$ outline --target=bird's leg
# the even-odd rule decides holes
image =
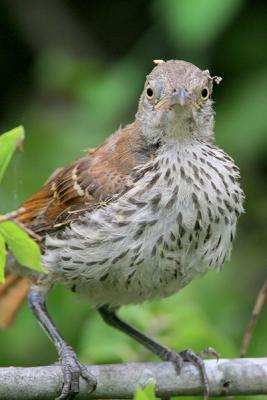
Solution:
[[[46,309],[45,298],[46,298],[45,294],[39,286],[33,286],[29,292],[28,299],[30,308],[43,329],[54,344],[58,353],[62,368],[63,376],[63,387],[60,394],[57,398],[59,400],[68,399],[72,399],[79,393],[79,379],[81,375],[88,383],[91,391],[95,389],[96,385],[96,380],[94,376],[89,373],[86,367],[79,362],[73,349],[65,342],[52,321]]]
[[[203,387],[205,399],[208,399],[209,393],[209,388],[208,379],[205,368],[204,363],[201,356],[189,349],[178,353],[162,345],[156,341],[150,338],[139,331],[118,317],[114,311],[110,309],[106,306],[101,306],[98,310],[104,321],[108,324],[118,329],[126,334],[130,336],[159,357],[161,359],[164,361],[170,361],[173,363],[178,375],[180,372],[184,361],[190,362],[197,366],[199,370],[201,375],[201,379],[203,383]],[[211,348],[204,350],[204,355],[209,355],[218,356],[216,352]]]

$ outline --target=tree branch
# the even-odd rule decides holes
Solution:
[[[144,387],[153,378],[156,382],[156,390],[159,397],[165,398],[178,395],[202,395],[202,387],[198,369],[187,362],[182,369],[180,376],[176,375],[173,364],[167,363],[136,363],[96,366],[87,366],[96,377],[99,382],[96,391],[91,394],[90,398],[107,399],[123,399],[132,398],[135,391],[138,386]],[[267,358],[252,358],[248,359],[226,359],[205,361],[206,368],[210,383],[210,396],[261,394],[267,394]],[[55,399],[55,394],[59,393],[62,383],[62,377],[61,370],[59,365],[30,368],[20,368],[16,367],[0,368],[0,396],[1,400],[42,399]],[[88,398],[86,383],[81,379],[81,391],[77,399]]]

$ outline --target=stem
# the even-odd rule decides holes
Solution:
[[[0,216],[0,223],[3,222],[10,220],[12,220],[16,218],[20,215],[25,212],[25,208],[23,207],[19,208],[18,210],[12,211],[4,215]]]
[[[177,376],[174,366],[169,362],[162,363],[136,363],[96,366],[87,366],[91,373],[97,378],[98,384],[96,390],[90,394],[90,398],[105,399],[128,399],[132,398],[137,387],[144,387],[153,379],[156,383],[156,392],[158,397],[165,398],[181,395],[197,395],[202,396],[203,390],[200,375],[198,369],[190,363],[185,363],[179,376]],[[205,366],[209,380],[210,396],[222,396],[267,394],[267,358],[256,358],[246,359],[226,359],[205,361]],[[62,386],[62,373],[59,365],[52,365],[32,368],[20,368],[14,367],[0,368],[0,400],[43,399],[54,399]],[[85,381],[81,379],[81,386],[80,393],[77,399],[88,399],[88,389]]]

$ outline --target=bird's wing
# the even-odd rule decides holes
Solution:
[[[135,167],[142,165],[150,161],[153,149],[144,145],[134,123],[115,133],[100,147],[91,151],[84,157],[76,161],[52,175],[52,176],[42,189],[22,204],[25,211],[18,217],[18,221],[24,224],[29,228],[42,236],[46,233],[59,228],[80,215],[85,210],[93,209],[117,195],[126,191],[133,185],[131,178],[132,173]]]

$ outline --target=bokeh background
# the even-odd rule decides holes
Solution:
[[[24,125],[26,132],[25,150],[13,159],[0,189],[1,213],[14,209],[28,196],[38,190],[53,170],[82,155],[82,149],[99,144],[121,124],[133,120],[145,76],[152,69],[152,59],[184,59],[223,77],[223,83],[215,91],[214,96],[217,115],[216,130],[216,142],[234,157],[242,172],[242,182],[246,195],[246,213],[241,219],[231,261],[226,264],[222,273],[211,272],[205,277],[192,283],[180,293],[168,299],[147,304],[122,308],[121,314],[135,325],[174,349],[179,350],[190,347],[198,351],[211,345],[225,357],[238,357],[242,339],[256,295],[266,276],[267,201],[267,3],[263,1],[227,0],[125,0],[92,2],[79,0],[0,0],[0,129],[2,133],[20,124]],[[148,352],[122,334],[106,326],[90,305],[77,299],[63,288],[57,287],[49,297],[49,309],[66,340],[76,349],[82,361],[88,363],[104,363],[155,360]],[[10,331],[0,332],[1,365],[27,366],[49,364],[55,361],[56,355],[53,347],[39,327],[25,305]],[[260,316],[248,356],[258,357],[267,355],[267,311],[266,306]]]

